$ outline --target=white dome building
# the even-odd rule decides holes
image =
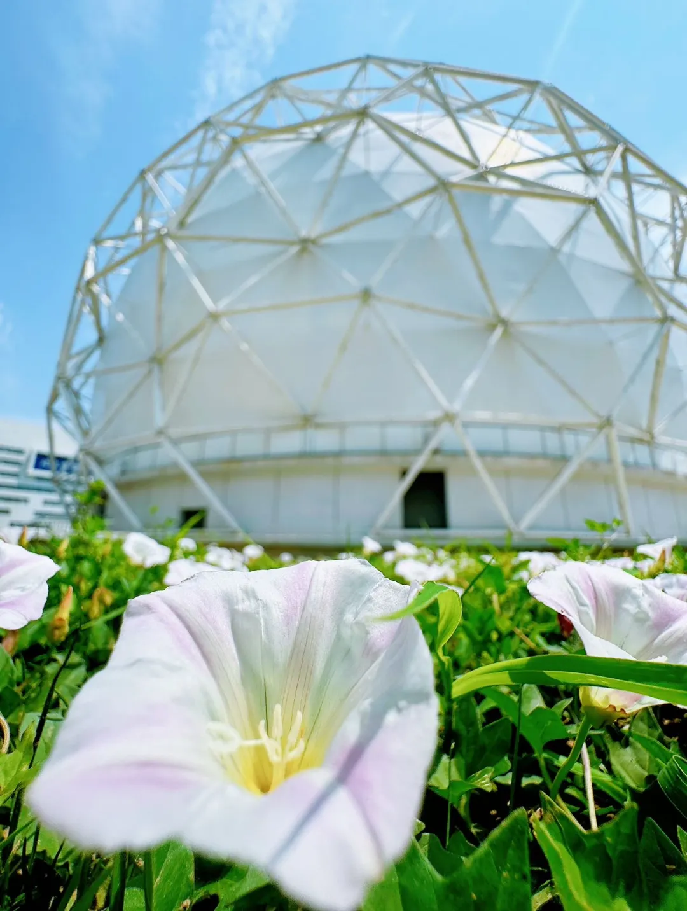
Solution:
[[[600,120],[553,86],[443,65],[364,57],[272,82],[205,121],[141,172],[92,241],[78,282],[48,412],[79,440],[84,467],[106,481],[115,528],[140,527],[169,518],[176,524],[204,509],[206,536],[228,540],[249,536],[264,543],[345,544],[368,532],[384,541],[419,534],[443,540],[461,537],[526,542],[587,533],[585,520],[622,520],[627,540],[686,532],[685,187]]]

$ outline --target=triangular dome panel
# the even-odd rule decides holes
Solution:
[[[591,421],[595,416],[527,352],[519,342],[519,335],[529,339],[531,333],[512,331],[504,334],[495,347],[485,368],[481,373],[466,400],[464,408],[465,412],[477,411],[503,417],[515,416],[533,421]]]
[[[280,383],[300,405],[304,413],[310,413],[325,379],[350,326],[360,302],[356,300],[344,303],[334,303],[290,308],[276,320],[274,313],[246,313],[234,315],[231,320],[232,324],[252,349],[270,369]],[[289,339],[289,347],[285,346],[285,338]]]
[[[335,420],[364,420],[376,419],[380,421],[410,417],[419,419],[441,413],[442,409],[406,356],[369,309],[365,309],[360,316],[319,403],[317,417],[320,421]]]
[[[168,425],[171,432],[196,430],[207,431],[241,427],[262,427],[299,419],[301,414],[298,407],[271,376],[268,365],[262,368],[241,345],[237,336],[216,324],[207,336],[199,358],[176,405],[170,415]]]

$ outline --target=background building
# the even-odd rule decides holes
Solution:
[[[68,530],[69,521],[61,498],[53,482],[52,464],[47,432],[44,423],[0,418],[0,537],[14,540],[25,526],[32,529],[49,528],[59,532]],[[60,427],[54,431],[55,461],[61,479],[67,482],[78,475],[79,462],[76,457],[77,445]]]
[[[248,534],[260,541],[342,544],[369,532],[384,540],[432,530],[434,536],[527,540],[586,534],[585,519],[622,519],[627,539],[685,533],[685,268],[686,188],[606,124],[552,85],[415,61],[364,58],[274,81],[205,121],[142,171],[91,242],[76,290],[50,403],[51,428],[62,426],[78,438],[84,467],[107,482],[113,526],[129,528],[170,517],[179,524],[202,508],[207,535],[228,540]]]

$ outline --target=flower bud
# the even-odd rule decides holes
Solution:
[[[584,686],[579,691],[581,707],[594,728],[598,728],[628,716],[628,712],[622,707],[618,707],[611,701],[618,692],[608,688]]]
[[[69,632],[69,619],[73,604],[74,599],[73,594],[73,589],[70,585],[65,593],[58,607],[56,612],[48,626],[48,636],[52,643],[59,644],[65,640]]]
[[[105,587],[98,586],[94,591],[86,610],[88,615],[91,620],[95,620],[101,617],[105,608],[107,608],[112,604],[114,597],[111,591]]]
[[[19,637],[19,630],[8,630],[5,634],[2,640],[2,648],[11,656],[13,656],[18,645]]]
[[[65,559],[69,544],[69,538],[64,538],[60,543],[56,551],[56,558],[60,561]]]

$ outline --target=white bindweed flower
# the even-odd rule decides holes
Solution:
[[[446,563],[442,564],[433,563],[427,564],[421,561],[409,558],[399,561],[395,567],[395,573],[400,577],[410,583],[423,583],[431,581],[442,581],[453,582],[455,579],[455,571],[451,564]]]
[[[419,550],[417,546],[412,543],[404,541],[396,540],[394,543],[394,551],[397,557],[402,558],[412,558],[417,556]]]
[[[362,541],[362,551],[365,556],[367,556],[381,552],[382,548],[381,544],[374,539],[368,536],[363,536]]]
[[[191,551],[193,552],[197,550],[197,545],[196,541],[192,538],[188,537],[184,537],[178,540],[178,544],[179,548],[186,551]]]
[[[673,549],[677,542],[676,536],[664,539],[659,541],[638,546],[636,550],[640,554],[645,555],[656,562],[663,556],[665,563],[669,563],[672,557]]]
[[[118,641],[107,667],[89,680],[70,706],[51,755],[27,793],[29,804],[43,824],[82,848],[110,853],[125,849],[138,851],[173,839],[199,852],[259,867],[301,903],[319,909],[354,909],[360,905],[368,889],[405,850],[411,838],[436,743],[437,715],[432,659],[415,617],[380,624],[379,618],[406,606],[410,589],[388,580],[365,561],[307,561],[289,568],[249,573],[208,573],[166,590],[139,597],[129,604]]]
[[[516,555],[517,562],[523,562],[527,561],[529,565],[527,573],[530,577],[534,577],[548,570],[554,569],[560,566],[563,562],[561,558],[550,552],[530,551],[520,552]]]
[[[279,561],[284,564],[294,563],[294,557],[292,553],[286,552],[282,552],[279,556]]]
[[[243,549],[243,554],[247,562],[259,559],[264,554],[264,550],[262,546],[254,543],[249,543]]]
[[[642,573],[646,574],[651,572],[655,567],[656,561],[650,558],[644,558],[646,559],[639,560],[635,562],[635,569],[639,570]]]
[[[241,570],[245,569],[245,563],[243,555],[239,552],[233,549],[228,549],[215,545],[211,545],[206,549],[205,560],[206,562],[224,570]]]
[[[122,548],[132,564],[147,568],[168,563],[170,556],[170,548],[161,544],[142,533],[132,532],[126,535]]]
[[[202,572],[215,571],[219,571],[218,567],[205,563],[186,558],[180,558],[170,562],[164,580],[166,586],[176,585]]]
[[[7,630],[18,630],[31,621],[41,617],[48,594],[47,580],[60,570],[60,566],[46,556],[33,553],[20,546],[0,541],[0,628]]]
[[[688,575],[680,573],[678,574],[666,573],[649,580],[648,582],[675,598],[677,598],[685,602],[688,600]]]
[[[686,664],[686,644],[688,612],[686,603],[670,596],[648,581],[638,579],[619,569],[571,561],[530,581],[528,588],[533,597],[556,611],[571,623],[582,640],[586,653],[593,656]],[[593,719],[616,718],[663,701],[631,693],[597,687],[583,687],[580,700]]]

